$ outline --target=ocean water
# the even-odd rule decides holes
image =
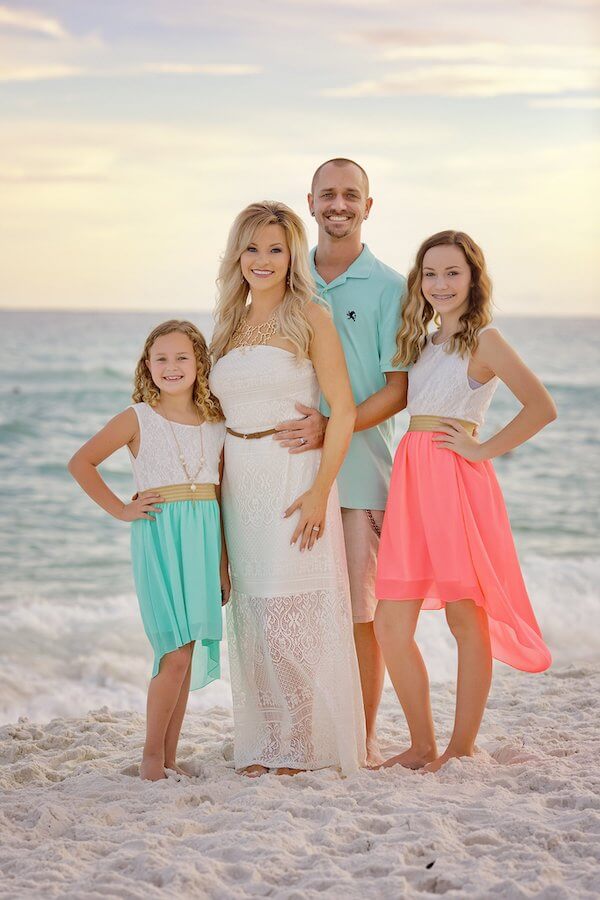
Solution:
[[[81,714],[105,704],[117,709],[143,709],[152,657],[140,624],[129,562],[129,526],[110,518],[90,501],[68,475],[65,465],[72,454],[89,436],[129,403],[133,369],[149,329],[177,313],[123,314],[0,311],[0,567],[0,723],[25,715],[35,719]],[[549,388],[558,406],[559,419],[531,441],[494,463],[508,506],[517,545],[536,614],[559,666],[593,657],[600,645],[599,598],[600,588],[599,493],[600,400],[600,319],[499,319],[503,333]],[[455,650],[440,613],[422,615],[418,634],[434,680],[450,677],[455,667]],[[122,450],[104,464],[101,471],[115,492],[127,498],[134,487],[126,452]],[[503,426],[520,406],[502,385],[491,407],[483,436]],[[191,707],[230,706],[226,659],[223,679],[192,695]],[[211,329],[210,317],[188,314],[208,336]],[[407,422],[402,413],[396,424],[399,439]]]

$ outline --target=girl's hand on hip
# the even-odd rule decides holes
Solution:
[[[221,598],[222,606],[224,606],[229,602],[231,594],[231,585],[229,575],[225,573],[221,573]]]
[[[316,541],[322,537],[325,529],[325,525],[327,506],[327,497],[321,493],[309,490],[296,499],[292,505],[284,512],[284,518],[288,518],[296,511],[300,510],[300,518],[292,536],[290,544],[294,545],[300,538],[300,551],[307,549],[311,550]]]
[[[467,431],[459,422],[441,418],[440,423],[439,434],[434,434],[432,439],[438,448],[451,450],[467,460],[473,462],[484,461],[485,455],[478,440]]]
[[[121,513],[118,517],[121,521],[132,522],[139,519],[148,519],[155,522],[155,517],[149,513],[159,513],[163,511],[153,504],[157,503],[164,502],[163,498],[157,493],[151,493],[149,494],[135,494],[130,503],[123,504],[123,508]]]

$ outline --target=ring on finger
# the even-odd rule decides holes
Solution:
[[[320,527],[321,526],[316,525],[314,526],[313,526],[311,530],[314,532],[318,532],[321,530]]]

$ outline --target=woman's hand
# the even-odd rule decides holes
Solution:
[[[153,504],[165,501],[158,493],[152,493],[144,494],[134,494],[131,502],[123,505],[123,509],[117,517],[120,521],[132,522],[139,519],[148,519],[155,522],[155,517],[149,513],[157,512],[159,513],[163,511]]]
[[[324,535],[328,496],[312,488],[300,496],[284,513],[284,519],[288,517],[298,510],[300,511],[300,519],[294,531],[291,541],[292,546],[300,538],[300,550],[312,549],[316,541]]]
[[[438,430],[444,434],[434,434],[432,438],[438,448],[449,449],[471,462],[478,462],[483,461],[486,457],[481,445],[477,439],[473,436],[457,421],[448,419],[440,418],[441,427]]]

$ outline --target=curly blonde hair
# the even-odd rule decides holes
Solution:
[[[147,364],[152,346],[158,338],[174,333],[180,333],[186,335],[192,343],[197,367],[197,375],[193,390],[193,401],[204,421],[211,422],[223,421],[224,416],[217,398],[211,393],[208,382],[208,377],[210,370],[210,357],[205,339],[196,326],[189,321],[172,319],[160,324],[153,329],[146,339],[142,353],[136,366],[134,378],[134,391],[131,397],[135,403],[146,402],[152,407],[156,406],[160,399],[160,391],[154,383]]]
[[[473,353],[477,347],[479,330],[492,321],[492,287],[481,248],[463,231],[446,230],[435,234],[424,241],[417,252],[415,263],[408,277],[407,297],[403,306],[400,326],[396,340],[398,349],[393,359],[393,365],[410,365],[418,360],[426,344],[429,324],[432,320],[439,325],[439,319],[431,305],[425,298],[421,290],[423,259],[428,250],[440,245],[453,245],[460,248],[469,266],[471,278],[467,309],[459,318],[459,329],[450,339],[444,349],[448,353],[458,352],[461,357]]]
[[[240,259],[258,229],[276,223],[284,228],[290,253],[290,263],[285,294],[278,312],[278,332],[280,336],[290,341],[294,348],[298,359],[307,358],[314,332],[304,312],[307,302],[319,301],[308,263],[308,243],[304,225],[299,216],[283,203],[274,201],[264,201],[249,205],[238,214],[231,228],[217,279],[218,295],[215,311],[216,323],[210,350],[213,360],[218,360],[225,352],[235,330],[246,310],[249,286],[242,274]]]

